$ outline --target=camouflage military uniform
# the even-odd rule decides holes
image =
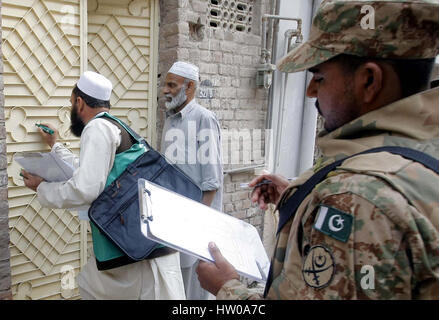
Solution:
[[[419,163],[385,152],[357,156],[347,160],[317,185],[301,204],[293,217],[287,222],[278,235],[273,260],[273,281],[267,295],[268,299],[439,299],[439,183],[439,176]],[[341,52],[366,56],[378,56],[374,48],[387,49],[386,57],[407,57],[430,58],[438,54],[439,12],[438,1],[324,1],[314,21],[309,43],[296,49],[279,63],[280,70],[293,72],[303,70],[327,60]],[[402,146],[419,150],[439,159],[439,87],[398,101],[368,113],[319,138],[317,143],[324,155],[313,168],[306,172],[283,193],[278,206],[282,205],[313,173],[333,161],[371,148],[383,146]],[[412,34],[408,34],[406,42],[397,43],[402,35],[397,36],[393,46],[383,46],[390,41],[379,42],[380,37],[373,37],[375,42],[369,42],[365,39],[347,38],[344,48],[339,46],[344,40],[316,50],[319,46],[314,39],[334,40],[335,34],[346,28],[348,34],[363,35],[351,23],[352,16],[358,17],[359,7],[365,3],[376,4],[376,21],[381,21],[383,37],[409,30],[404,25],[403,15],[412,17]],[[218,292],[217,299],[261,299],[260,295],[252,293],[238,280],[230,280]],[[360,41],[374,45],[372,49],[359,45]],[[425,26],[424,33],[418,33]]]
[[[314,18],[309,40],[292,51],[278,62],[278,69],[285,72],[295,72],[302,71],[336,56],[340,53],[381,58],[401,58],[418,59],[435,57],[439,51],[438,30],[439,13],[438,12],[439,0],[383,0],[379,1],[367,0],[324,0]]]

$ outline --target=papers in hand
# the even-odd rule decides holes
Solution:
[[[13,158],[16,162],[22,166],[26,171],[34,175],[38,175],[48,182],[58,182],[65,181],[71,178],[73,174],[74,168],[64,161],[58,157],[55,153],[51,152],[42,153],[38,152],[24,152],[20,153],[16,153]]]
[[[247,223],[161,187],[144,179],[138,179],[141,231],[147,238],[173,248],[181,252],[186,253],[206,261],[214,261],[208,250],[208,243],[214,241],[222,254],[235,268],[239,274],[257,281],[265,281],[268,274],[270,263],[258,233],[255,227]]]

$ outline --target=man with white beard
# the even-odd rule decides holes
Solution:
[[[161,151],[169,160],[175,164],[199,186],[203,192],[202,203],[222,212],[222,197],[223,177],[220,126],[214,113],[196,103],[195,94],[199,79],[199,69],[194,65],[180,61],[174,63],[166,76],[163,91],[166,101],[165,105],[167,110],[161,143]],[[196,274],[197,258],[184,254],[180,254],[180,261],[187,300],[204,300],[214,297],[201,288]]]

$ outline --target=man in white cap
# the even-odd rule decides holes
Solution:
[[[167,109],[161,144],[161,151],[167,158],[173,162],[191,178],[196,182],[203,192],[202,203],[222,212],[222,195],[223,177],[220,129],[219,123],[214,113],[196,103],[195,94],[199,79],[199,69],[195,65],[179,61],[174,63],[166,76],[163,91],[166,101],[165,105]],[[213,297],[201,287],[195,272],[198,260],[188,255],[180,254],[180,259],[187,300],[204,300]]]
[[[97,198],[107,185],[119,175],[120,167],[127,164],[125,154],[129,151],[132,156],[139,144],[133,144],[124,127],[118,123],[118,119],[109,114],[112,85],[110,81],[98,73],[87,71],[80,78],[71,95],[71,130],[74,135],[80,137],[80,158],[76,157],[60,143],[56,142],[58,134],[56,129],[46,124],[55,131],[52,135],[39,130],[44,140],[60,158],[72,164],[76,169],[69,180],[62,182],[46,182],[40,177],[29,174],[23,170],[24,182],[26,186],[37,192],[37,199],[43,207],[76,209],[81,210],[88,209],[91,203]],[[178,252],[163,252],[155,258],[127,264],[127,259],[119,249],[101,234],[94,224],[90,222],[93,238],[94,252],[77,277],[82,299],[185,299],[183,282],[180,272]],[[80,211],[80,218],[88,220],[87,211]]]

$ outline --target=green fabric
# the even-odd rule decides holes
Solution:
[[[349,238],[351,232],[353,221],[353,217],[352,215],[331,207],[321,205],[319,211],[314,228],[325,234],[338,240],[346,243]]]
[[[125,254],[116,246],[103,234],[99,230],[94,224],[94,223],[90,221],[92,236],[94,253],[98,261],[108,261],[122,256]],[[133,144],[131,148],[121,153],[116,154],[113,166],[107,179],[105,187],[111,184],[116,178],[120,176],[127,166],[133,162],[146,151],[146,150],[142,144],[138,142],[139,143]],[[129,129],[127,128],[116,118],[107,113],[106,113],[96,117],[108,117],[117,121],[130,133]]]

